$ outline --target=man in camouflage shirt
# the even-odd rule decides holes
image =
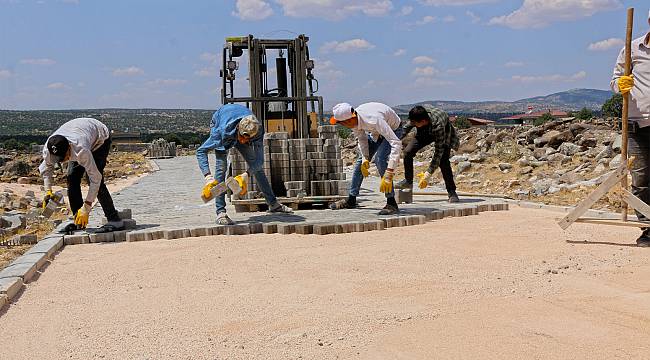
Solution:
[[[413,188],[413,160],[418,151],[434,142],[434,150],[432,159],[426,172],[418,174],[419,180],[418,186],[422,189],[427,187],[431,175],[439,166],[444,179],[450,202],[459,202],[456,192],[456,187],[450,162],[450,153],[452,149],[457,150],[459,146],[459,140],[454,126],[450,123],[448,113],[429,105],[416,106],[410,110],[408,118],[411,123],[404,128],[404,135],[408,134],[415,126],[416,134],[404,151],[404,164],[405,178],[396,185],[401,188]]]

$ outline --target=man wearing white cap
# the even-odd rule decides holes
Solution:
[[[254,176],[269,206],[269,213],[292,213],[291,209],[279,203],[263,170],[264,158],[264,151],[263,144],[264,130],[260,123],[248,108],[237,104],[228,104],[223,106],[214,113],[210,125],[210,136],[201,147],[197,150],[196,154],[200,168],[205,179],[205,184],[201,194],[206,198],[210,198],[212,188],[225,180],[227,165],[227,151],[234,146],[244,158],[249,168],[246,174],[242,174],[235,177],[242,189],[241,196],[247,192],[247,179],[249,175]],[[228,216],[226,212],[225,193],[215,198],[218,225],[232,225],[233,221]],[[216,156],[216,171],[214,177],[211,173],[207,153],[213,149]]]
[[[610,84],[613,91],[618,93],[629,94],[629,121],[628,125],[629,131],[629,138],[628,149],[629,155],[635,158],[631,168],[632,182],[632,193],[650,205],[650,32],[643,36],[632,41],[631,45],[632,67],[632,76],[624,76],[625,56],[625,49],[622,49],[618,57],[613,76]],[[650,228],[646,228],[637,240],[638,247],[650,247]],[[643,214],[636,212],[640,221],[650,222]],[[650,24],[650,11],[647,18]]]
[[[333,109],[333,116],[330,120],[330,124],[339,124],[352,129],[358,139],[358,145],[360,152],[360,157],[356,160],[348,198],[331,204],[330,208],[336,210],[356,207],[356,198],[359,194],[363,178],[369,175],[370,160],[374,161],[381,177],[380,191],[386,194],[387,205],[380,211],[378,215],[389,215],[399,212],[394,196],[393,181],[394,169],[398,166],[402,145],[400,138],[402,134],[401,120],[392,108],[382,103],[372,102],[360,105],[356,109],[347,103],[336,104]]]

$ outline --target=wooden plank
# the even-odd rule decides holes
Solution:
[[[587,198],[577,205],[575,209],[565,216],[565,217],[557,223],[564,231],[574,222],[587,211],[603,196],[619,183],[623,177],[627,176],[627,165],[624,161],[617,169],[590,194],[587,197]]]
[[[634,8],[628,8],[627,13],[626,39],[625,44],[625,63],[624,74],[629,77],[632,73],[631,45],[633,34],[634,12]],[[622,134],[621,157],[622,163],[627,163],[628,157],[628,121],[629,103],[630,94],[626,92],[623,96],[622,123]],[[622,207],[622,211],[621,213],[623,222],[627,220],[628,205],[624,203]],[[628,190],[628,182],[627,175],[621,179],[621,186],[623,190]]]
[[[624,194],[623,198],[626,203],[630,205],[636,210],[646,216],[646,218],[650,219],[650,206],[637,197],[627,190],[623,189]]]
[[[645,228],[650,227],[650,224],[636,221],[624,221],[616,219],[609,219],[587,218],[580,218],[575,221],[577,223],[595,224],[598,225],[605,225],[626,227]]]

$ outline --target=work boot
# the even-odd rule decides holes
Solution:
[[[643,232],[636,242],[638,247],[650,247],[650,228],[644,228]]]
[[[231,220],[228,215],[224,212],[217,215],[216,223],[219,225],[234,225],[234,221]]]
[[[348,209],[352,209],[356,208],[356,199],[352,200],[354,199],[350,197],[347,199],[342,199],[332,203],[330,203],[329,207],[331,210]]]
[[[395,188],[400,189],[412,189],[413,187],[413,183],[412,181],[410,182],[405,179],[402,179],[394,185]]]
[[[277,204],[269,208],[268,213],[281,213],[288,214],[293,213],[293,210],[291,208],[284,205],[280,203],[275,203]]]
[[[390,204],[386,204],[384,208],[377,214],[380,215],[391,215],[395,214],[399,212],[399,208],[395,205]]]
[[[454,191],[450,191],[452,192],[448,192],[448,203],[456,203],[460,202],[459,198],[456,192]]]

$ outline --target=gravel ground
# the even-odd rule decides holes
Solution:
[[[44,273],[0,317],[1,359],[45,358],[50,359],[486,359],[646,359],[650,351],[647,335],[650,331],[650,250],[631,246],[639,230],[577,224],[564,233],[555,223],[558,212],[515,208],[508,212],[483,213],[469,218],[450,218],[420,226],[390,229],[386,231],[325,236],[269,235],[201,238],[136,243],[94,244],[66,247]]]

